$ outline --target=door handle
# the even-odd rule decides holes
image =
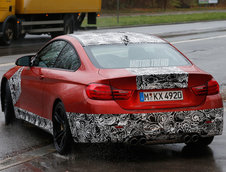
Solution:
[[[41,80],[45,79],[44,78],[44,75],[40,75],[39,78]]]

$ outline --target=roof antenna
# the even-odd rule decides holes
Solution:
[[[128,45],[130,41],[127,35],[124,35],[122,38],[123,43],[127,46]]]

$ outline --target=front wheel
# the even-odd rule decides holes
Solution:
[[[61,102],[60,102],[55,106],[53,114],[53,132],[54,144],[57,151],[61,154],[66,154],[70,151],[72,142],[72,138],[69,124],[67,119],[66,114],[63,103]]]
[[[6,82],[5,88],[5,92],[4,107],[5,122],[5,126],[6,125],[12,124],[15,119],[15,113],[12,99],[11,94],[10,88],[8,82]]]

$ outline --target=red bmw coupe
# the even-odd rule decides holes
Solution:
[[[162,143],[184,143],[195,146],[205,146],[211,143],[214,137],[223,133],[223,105],[218,84],[211,75],[201,70],[172,45],[156,36],[136,33],[86,33],[67,35],[58,37],[52,40],[47,44],[34,56],[25,56],[18,59],[16,65],[3,76],[1,83],[1,95],[2,111],[4,112],[6,125],[12,123],[15,118],[24,120],[48,131],[53,134],[54,142],[57,151],[62,154],[69,151],[71,141],[82,143],[92,143],[117,142],[135,144]]]

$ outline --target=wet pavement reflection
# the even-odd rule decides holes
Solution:
[[[73,151],[70,155],[66,156],[62,156],[56,153],[54,153],[26,163],[22,165],[6,170],[7,171],[12,171],[16,170],[23,171],[82,171],[124,171],[128,172],[135,171],[144,171],[163,172],[167,171],[171,172],[193,172],[197,171],[202,172],[219,172],[221,171],[215,161],[213,152],[210,147],[194,148],[189,147],[182,144],[161,145],[141,146],[133,146],[118,144],[115,145],[113,144],[106,145],[102,144],[75,144]]]
[[[13,125],[11,125],[5,126],[5,124],[2,118],[4,118],[3,114],[0,112],[1,117],[0,120],[0,162],[5,159],[9,157],[13,157],[20,154],[39,148],[52,143],[52,137],[49,133],[45,132],[41,129],[21,120],[18,120],[14,121]]]
[[[51,37],[47,35],[40,35],[42,36],[36,35],[28,35],[24,38],[26,39],[22,39],[14,41],[12,45],[8,46],[4,46],[0,45],[0,56],[13,55],[20,54],[24,54],[36,52],[46,43],[50,40],[51,40]]]

